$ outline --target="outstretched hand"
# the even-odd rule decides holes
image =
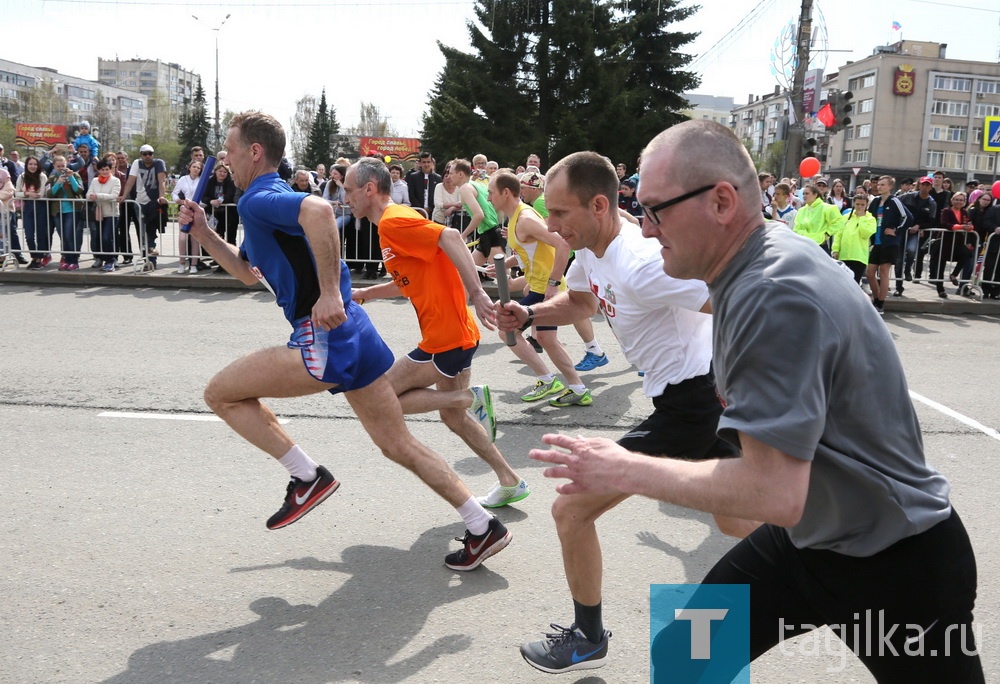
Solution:
[[[471,297],[478,317],[483,326],[489,330],[496,330],[496,314],[494,310],[494,302],[485,291],[481,290]]]
[[[559,434],[545,434],[542,441],[559,449],[532,449],[528,455],[533,459],[555,465],[544,470],[543,475],[550,478],[563,478],[571,481],[557,486],[556,491],[561,494],[588,494],[607,495],[623,493],[617,486],[626,467],[630,452],[611,440],[603,438],[572,437]]]

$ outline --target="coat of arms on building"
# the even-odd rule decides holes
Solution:
[[[893,91],[895,95],[908,96],[913,94],[915,89],[915,78],[914,67],[909,64],[901,64],[895,72],[893,84]]]

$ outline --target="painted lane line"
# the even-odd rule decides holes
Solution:
[[[155,413],[143,412],[122,412],[106,411],[98,414],[98,417],[115,418],[130,418],[164,420],[179,420],[209,422],[222,422],[220,418],[214,415],[192,414]],[[279,424],[287,424],[289,419],[278,418]]]
[[[909,391],[911,398],[928,406],[971,427],[976,429],[995,439],[1000,440],[1000,432],[984,425],[975,420],[957,412],[941,404],[912,391]]]

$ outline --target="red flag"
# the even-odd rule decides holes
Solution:
[[[819,111],[815,117],[828,128],[834,125],[836,121],[831,105],[827,102]]]

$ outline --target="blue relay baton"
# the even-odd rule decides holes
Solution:
[[[216,159],[214,156],[209,156],[204,162],[202,172],[195,190],[193,197],[187,198],[198,204],[201,203],[205,187],[214,170]],[[180,231],[184,233],[188,233],[190,229],[190,224],[180,226]]]

